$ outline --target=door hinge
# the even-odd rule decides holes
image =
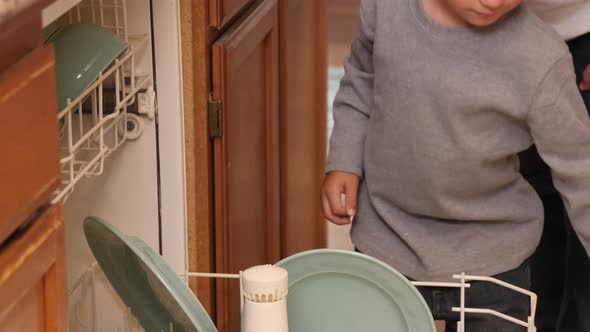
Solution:
[[[209,131],[210,137],[213,138],[218,137],[222,137],[223,133],[223,102],[220,100],[215,100],[211,94],[210,96],[208,106]]]

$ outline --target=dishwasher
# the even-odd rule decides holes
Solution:
[[[158,252],[165,247],[166,259],[176,271],[185,271],[185,243],[183,235],[186,219],[184,194],[184,137],[179,6],[178,1],[120,0],[55,0],[42,11],[42,23],[45,42],[54,44],[57,76],[58,113],[55,120],[59,122],[61,155],[60,164],[62,183],[52,201],[63,203],[64,208],[69,331],[126,331],[132,317],[102,272],[98,271],[96,262],[85,241],[81,222],[87,215],[100,215],[127,233],[142,238],[145,243]]]

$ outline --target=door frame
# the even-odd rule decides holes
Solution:
[[[156,85],[157,93],[158,151],[160,217],[160,252],[167,262],[178,274],[183,275],[187,272],[188,265],[187,234],[186,230],[187,220],[187,210],[185,148],[184,113],[182,62],[182,57],[180,27],[180,5],[176,2],[151,1],[152,9],[152,22],[154,50],[154,75],[156,82],[165,82]]]

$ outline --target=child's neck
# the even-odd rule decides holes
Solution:
[[[446,7],[442,1],[436,0],[416,0],[421,1],[425,12],[430,18],[434,22],[440,25],[448,27],[464,27],[469,25],[463,20]]]

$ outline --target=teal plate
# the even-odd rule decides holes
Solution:
[[[436,332],[435,325],[429,309],[418,290],[401,274],[382,262],[365,255],[349,251],[323,249],[304,252],[284,259],[275,265],[288,269],[289,277],[288,310],[289,332],[356,332],[360,331],[375,332]]]
[[[115,290],[143,327],[146,332],[167,332],[171,330],[175,332],[218,332],[206,311],[183,281],[169,266],[160,255],[141,240],[133,237],[127,237],[106,222],[94,217],[89,217],[84,222],[84,232],[88,243],[97,261]]]
[[[111,31],[91,24],[74,24],[61,27],[48,40],[54,44],[57,76],[57,88],[58,108],[61,112],[67,105],[67,99],[76,100],[98,77],[100,72],[103,72],[110,67],[115,59],[127,49],[127,44]]]

